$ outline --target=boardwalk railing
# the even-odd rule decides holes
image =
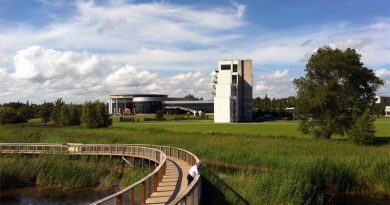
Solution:
[[[159,164],[152,172],[140,180],[116,193],[97,201],[91,204],[115,204],[120,205],[125,203],[128,204],[145,204],[146,199],[155,191],[156,192],[158,183],[161,182],[166,168],[166,155],[161,151],[153,148],[147,147],[127,145],[117,145],[95,144],[30,144],[26,143],[22,144],[4,143],[0,143],[0,153],[15,153],[38,154],[60,154],[83,155],[97,155],[118,156],[133,157],[147,159]]]
[[[200,203],[201,193],[201,181],[199,175],[194,178],[194,180],[188,186],[185,192],[182,194],[176,197],[170,204],[171,205],[197,205]],[[143,144],[139,144],[139,146],[142,146],[149,147],[163,151],[167,156],[175,157],[187,162],[191,165],[193,165],[197,162],[199,161],[198,157],[196,156],[192,153],[186,150],[178,148],[166,146],[152,145]],[[188,173],[184,173],[185,177]]]
[[[146,159],[157,163],[158,165],[152,172],[140,180],[118,192],[92,203],[93,205],[110,204],[122,205],[123,204],[145,204],[147,198],[151,196],[151,194],[157,190],[158,183],[161,182],[166,170],[166,156],[175,157],[193,165],[199,160],[195,155],[188,151],[178,148],[155,145],[146,145],[142,144],[132,145],[90,144],[80,144],[72,143],[64,144],[24,143],[0,143],[0,153],[15,153],[38,154],[60,154],[83,155],[96,155],[119,156],[133,157]],[[187,188],[184,193],[176,197],[170,204],[175,205],[197,205],[200,203],[201,191],[201,184],[200,177],[196,176],[192,183]]]

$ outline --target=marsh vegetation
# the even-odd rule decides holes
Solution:
[[[174,123],[137,123],[115,122],[110,128],[92,129],[86,129],[80,126],[65,127],[47,126],[36,124],[6,125],[0,127],[0,142],[36,142],[59,143],[75,142],[86,143],[140,143],[165,145],[183,148],[193,152],[205,162],[203,173],[204,179],[204,198],[208,204],[219,204],[223,202],[230,204],[336,204],[344,199],[351,200],[358,198],[375,199],[374,204],[389,201],[390,191],[390,147],[389,140],[390,132],[388,119],[379,119],[375,124],[377,131],[376,135],[380,142],[374,146],[362,146],[354,144],[340,136],[330,140],[314,139],[310,136],[301,135],[296,131],[297,123],[278,122],[254,124],[234,124]]]

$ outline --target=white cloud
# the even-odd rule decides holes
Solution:
[[[264,74],[258,76],[254,76],[254,87],[253,92],[254,97],[260,96],[263,97],[267,93],[268,97],[275,98],[287,97],[293,95],[293,88],[291,76],[289,74],[289,69],[285,69],[282,71],[276,70],[276,71],[272,73]]]
[[[87,77],[92,75],[97,76],[103,72],[105,68],[105,65],[101,58],[95,55],[90,54],[87,52],[78,52],[68,51],[62,52],[51,49],[43,48],[39,46],[32,46],[25,49],[18,50],[14,58],[15,72],[11,74],[11,77],[15,79],[28,80],[43,82],[49,79],[61,79],[65,77],[74,76]]]
[[[61,96],[66,102],[82,102],[86,100],[96,99],[105,100],[109,94],[120,93],[159,93],[168,94],[172,96],[184,97],[187,92],[207,99],[211,99],[211,78],[209,73],[201,72],[189,72],[181,73],[168,77],[162,77],[158,73],[140,69],[128,64],[122,66],[86,52],[62,51],[51,49],[47,49],[40,46],[33,46],[18,51],[14,58],[15,64],[15,72],[10,73],[4,68],[0,68],[0,84],[1,88],[0,97],[0,102],[5,102],[18,100],[23,101],[29,100],[33,102],[53,101]]]
[[[242,4],[240,4],[236,2],[233,3],[233,4],[236,8],[237,9],[236,14],[236,15],[238,18],[242,18],[243,14],[244,15],[246,8],[246,6]]]
[[[335,48],[344,49],[342,50],[349,48],[360,49],[364,47],[364,46],[369,44],[373,42],[372,41],[371,37],[362,37],[358,38],[351,38],[345,39],[341,41],[331,44],[330,45],[331,47]]]
[[[288,76],[288,72],[289,72],[287,68],[286,70],[280,71],[279,70],[275,71],[275,72],[272,76],[274,77],[272,78],[279,79],[284,78]]]
[[[187,93],[193,93],[197,96],[209,98],[211,87],[209,75],[220,59],[253,59],[255,74],[265,70],[269,73],[254,77],[254,94],[269,93],[269,95],[284,97],[295,94],[290,79],[301,75],[308,57],[322,45],[331,45],[343,49],[347,47],[356,48],[366,66],[373,69],[378,69],[389,65],[390,51],[387,44],[390,33],[390,19],[383,18],[367,25],[354,25],[346,23],[323,25],[314,25],[286,30],[270,31],[246,21],[245,15],[246,9],[245,5],[234,2],[225,6],[209,8],[182,5],[166,2],[138,3],[122,1],[112,1],[102,4],[96,4],[92,1],[75,1],[74,16],[60,21],[54,21],[42,27],[35,27],[21,23],[10,27],[0,25],[0,62],[3,72],[0,100],[11,99],[3,93],[14,93],[14,99],[33,97],[37,99],[54,99],[60,95],[79,101],[98,98],[105,99],[108,94],[117,93],[145,92],[162,93],[179,96],[183,96]],[[278,70],[266,69],[270,67],[299,68]],[[387,76],[387,71],[378,70],[377,75]],[[390,88],[389,82],[384,89]],[[44,96],[43,92],[50,93]]]
[[[120,86],[137,87],[146,86],[150,84],[155,80],[157,79],[158,75],[157,73],[152,73],[148,71],[142,71],[138,70],[132,66],[130,65],[125,65],[125,66],[118,69],[111,74],[106,78],[105,82],[115,87],[116,86]]]
[[[382,68],[375,71],[376,76],[377,76],[382,79],[385,83],[385,85],[379,88],[378,92],[377,90],[377,95],[384,96],[390,96],[390,69],[384,68]]]
[[[386,79],[384,78],[390,78],[390,70],[385,68],[381,68],[383,69],[376,70],[376,72],[375,72],[378,77]]]
[[[77,12],[75,16],[64,21],[56,22],[42,28],[34,28],[27,26],[20,25],[14,28],[8,28],[4,31],[0,31],[0,39],[4,39],[3,45],[6,50],[15,48],[19,49],[33,44],[37,44],[52,48],[71,49],[98,49],[122,51],[132,51],[140,47],[140,45],[148,45],[160,47],[180,46],[180,43],[198,45],[216,45],[236,37],[239,34],[233,30],[243,25],[243,21],[233,13],[231,12],[232,6],[217,8],[219,9],[209,9],[185,6],[161,2],[147,3],[109,3],[105,6],[97,5],[92,1],[77,1],[76,6]]]

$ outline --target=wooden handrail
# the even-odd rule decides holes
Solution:
[[[0,143],[0,153],[16,153],[39,154],[60,154],[83,155],[99,155],[122,156],[141,158],[153,161],[159,164],[152,172],[143,178],[129,186],[113,194],[92,203],[92,205],[98,205],[115,199],[116,204],[122,204],[125,193],[130,199],[130,204],[134,204],[134,191],[136,188],[140,188],[141,196],[141,204],[145,204],[146,198],[156,191],[158,183],[162,181],[162,178],[165,173],[167,156],[175,157],[187,162],[191,165],[194,165],[199,160],[197,156],[186,150],[178,148],[166,146],[142,144],[121,144],[117,145],[103,144],[79,144],[75,143],[61,144],[33,143]],[[200,203],[201,189],[201,181],[199,176],[196,176],[192,182],[186,189],[184,193],[176,197],[170,204],[174,205],[184,203],[185,204],[196,205]],[[153,186],[151,184],[153,180]]]
[[[195,177],[193,181],[189,184],[184,193],[176,197],[173,201],[169,203],[170,205],[185,204],[196,205],[200,203],[201,193],[201,179],[199,175]],[[184,149],[167,146],[154,145],[142,144],[132,144],[135,145],[149,147],[157,149],[164,151],[167,156],[169,156],[176,157],[185,161],[191,165],[193,165],[197,162],[200,161],[198,157],[192,153]],[[186,174],[185,172],[184,175]]]

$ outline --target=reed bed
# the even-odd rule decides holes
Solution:
[[[89,187],[106,188],[117,187],[121,188],[128,184],[139,180],[149,172],[150,168],[142,169],[141,166],[131,167],[118,160],[111,160],[107,157],[87,156],[48,155],[31,156],[27,155],[4,155],[0,157],[0,189],[16,187],[36,185],[41,187],[50,188],[59,188],[63,189],[83,187]]]
[[[387,202],[390,198],[390,151],[388,121],[383,120],[378,128],[383,139],[382,143],[374,146],[362,146],[353,144],[349,141],[342,138],[327,140],[316,140],[308,136],[297,136],[290,126],[282,123],[260,126],[253,124],[219,125],[215,126],[207,124],[164,124],[120,123],[114,123],[113,127],[90,130],[78,126],[65,128],[52,126],[22,125],[9,125],[0,127],[0,142],[39,142],[62,143],[72,142],[91,143],[140,143],[165,145],[183,148],[194,153],[204,161],[204,194],[203,199],[207,199],[207,204],[218,204],[222,203],[233,204],[335,204],[342,198],[355,197],[376,198],[375,204],[382,201]],[[266,131],[262,132],[263,127]]]

